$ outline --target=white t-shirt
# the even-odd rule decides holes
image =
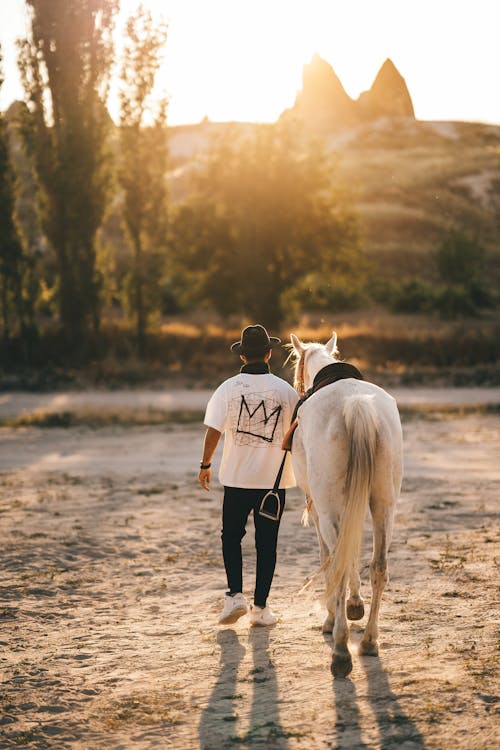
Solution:
[[[270,373],[257,374],[241,373],[223,382],[208,401],[204,421],[205,425],[224,433],[224,447],[219,473],[219,480],[222,485],[232,487],[269,489],[273,487],[283,456],[281,446],[284,435],[288,429],[298,397],[296,391],[284,380]],[[279,488],[290,488],[296,485],[290,455],[286,460]]]

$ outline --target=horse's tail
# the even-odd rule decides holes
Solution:
[[[371,395],[355,395],[348,397],[344,405],[343,414],[346,427],[348,450],[348,457],[344,490],[344,506],[339,525],[338,536],[334,552],[330,557],[326,570],[327,598],[335,592],[348,576],[353,566],[359,562],[365,517],[368,505],[374,472],[378,425],[377,413]]]

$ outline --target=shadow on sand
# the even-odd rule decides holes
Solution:
[[[405,713],[396,696],[390,688],[388,672],[384,669],[379,657],[357,656],[367,678],[367,691],[366,698],[371,710],[375,724],[374,728],[378,734],[378,740],[374,743],[372,739],[368,743],[363,741],[357,695],[355,682],[348,678],[333,678],[333,689],[336,714],[335,730],[336,740],[333,746],[336,750],[369,748],[375,746],[388,750],[396,750],[404,747],[405,750],[425,750],[425,744],[422,736],[416,725]],[[353,640],[357,645],[356,633],[351,625],[351,635],[355,636]],[[333,648],[331,637],[325,637],[329,645]]]
[[[379,657],[359,657],[367,678],[367,698],[376,719],[381,748],[399,748],[404,746],[405,750],[424,750],[425,746],[423,737],[416,725],[404,711],[398,700],[398,696],[392,692],[389,682],[389,676],[382,664]]]
[[[246,652],[235,631],[231,629],[220,630],[216,638],[221,650],[220,673],[212,691],[208,704],[201,717],[199,728],[200,750],[219,750],[225,747],[255,748],[260,747],[272,748],[278,750],[288,750],[288,741],[280,722],[278,699],[278,689],[275,669],[271,658],[269,641],[271,632],[269,628],[253,628],[249,630],[248,643],[251,650],[253,665],[244,681],[250,682],[252,691],[250,711],[243,697],[238,691],[238,668]],[[248,726],[245,718],[248,714]]]
[[[231,738],[236,732],[236,724],[238,720],[237,709],[240,698],[237,692],[238,668],[247,650],[240,643],[236,632],[230,628],[217,631],[217,642],[220,647],[220,670],[217,681],[214,686],[207,706],[202,713],[199,728],[200,750],[215,750],[222,747],[231,742]]]

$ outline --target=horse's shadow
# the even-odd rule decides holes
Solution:
[[[200,750],[219,750],[224,747],[237,747],[269,746],[281,750],[288,750],[288,741],[280,722],[276,673],[271,657],[269,640],[270,628],[253,628],[249,630],[248,643],[251,649],[253,665],[248,678],[252,686],[251,703],[249,713],[242,697],[238,690],[238,668],[246,652],[235,631],[231,629],[220,630],[217,635],[217,641],[221,649],[221,668],[207,705],[202,714],[199,726]],[[240,723],[240,714],[249,714],[248,728],[243,732]]]
[[[379,657],[365,656],[358,657],[367,679],[367,691],[366,696],[376,723],[376,727],[379,737],[377,745],[381,747],[398,747],[406,743],[411,744],[412,750],[425,750],[424,740],[416,725],[404,711],[399,702],[398,697],[392,690],[389,683],[389,676]],[[374,746],[371,740],[366,744],[362,738],[360,714],[355,684],[350,678],[333,678],[333,689],[336,712],[335,730],[337,741],[336,748],[365,748]],[[332,638],[325,637],[333,649]],[[351,635],[355,634],[351,625]]]

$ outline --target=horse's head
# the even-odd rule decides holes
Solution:
[[[310,343],[303,343],[295,334],[291,333],[291,341],[292,355],[294,367],[294,386],[300,395],[304,395],[307,390],[311,387],[315,376],[318,371],[332,360],[338,352],[336,345],[337,339],[337,335],[334,331],[332,336],[326,344]]]

